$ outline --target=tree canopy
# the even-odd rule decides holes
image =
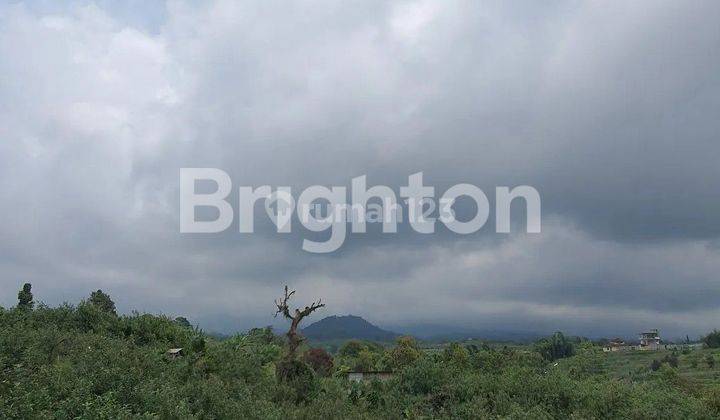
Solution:
[[[113,314],[116,314],[115,304],[112,300],[109,295],[99,289],[92,292],[88,301],[92,305],[96,307],[102,311]]]
[[[31,291],[32,285],[29,283],[25,283],[22,288],[18,293],[18,308],[25,309],[31,309],[34,304],[33,299],[33,295]]]
[[[564,336],[562,332],[556,332],[550,337],[539,340],[535,345],[535,349],[545,360],[552,361],[559,359],[572,356],[574,353],[574,344]]]

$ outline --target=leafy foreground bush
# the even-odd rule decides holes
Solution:
[[[720,331],[716,330],[713,331],[703,338],[703,341],[708,347],[713,348],[719,348],[720,346]]]
[[[438,354],[409,358],[404,366],[396,368],[396,376],[386,383],[351,383],[338,375],[321,378],[304,363],[287,368],[302,371],[302,382],[287,385],[276,378],[276,364],[281,361],[283,341],[264,328],[220,342],[167,317],[146,315],[118,316],[96,305],[84,304],[72,307],[0,310],[0,418],[170,418],[174,419],[297,418],[571,418],[717,418],[720,414],[720,388],[691,384],[678,377],[677,370],[665,364],[639,383],[609,379],[599,366],[602,355],[588,347],[558,364],[545,361],[537,352],[467,349],[457,344]],[[184,347],[185,356],[170,361],[163,353],[170,347]],[[392,361],[392,349],[377,359]]]

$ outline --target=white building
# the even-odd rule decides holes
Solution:
[[[661,340],[659,334],[658,329],[652,329],[647,332],[640,333],[639,339],[640,343],[638,347],[639,350],[657,350],[661,348]]]

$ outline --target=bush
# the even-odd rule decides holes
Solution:
[[[339,350],[337,355],[344,357],[357,357],[362,350],[367,348],[366,344],[360,341],[356,340],[348,340]]]
[[[442,385],[447,382],[449,372],[440,364],[433,361],[428,358],[422,358],[412,365],[407,367],[400,375],[400,383],[403,390],[412,395],[421,395],[428,394],[436,390]]]
[[[390,353],[390,357],[393,369],[401,369],[410,365],[420,358],[421,353],[418,348],[416,341],[412,337],[406,336],[397,339],[397,343]]]
[[[668,355],[665,356],[662,361],[666,363],[670,366],[674,368],[678,368],[679,362],[677,354],[673,352],[672,354]]]
[[[316,386],[315,376],[311,367],[307,364],[298,360],[284,360],[279,362],[276,369],[278,381],[289,386],[292,391],[292,395],[285,395],[298,402],[305,401],[311,398]]]
[[[443,352],[443,359],[456,367],[465,367],[469,364],[470,354],[468,350],[464,347],[457,343],[452,343],[446,347]]]
[[[716,330],[713,330],[713,331],[703,338],[703,342],[710,348],[719,348],[720,346],[720,331]]]
[[[596,375],[600,375],[606,373],[605,362],[605,356],[602,351],[602,350],[594,346],[589,341],[581,344],[576,356],[567,360],[566,366],[571,376],[575,378],[587,378]]]
[[[552,336],[538,341],[535,345],[535,349],[545,360],[552,361],[562,358],[569,357],[574,354],[574,344],[566,338],[561,332],[555,332]]]
[[[311,366],[315,373],[321,376],[329,376],[333,368],[333,358],[328,352],[320,348],[313,348],[306,350],[302,357],[304,362]]]
[[[116,310],[115,305],[109,295],[99,289],[91,293],[88,303],[96,307],[100,310],[104,312],[110,313],[114,315],[116,314]]]
[[[705,358],[706,363],[710,369],[714,368],[715,364],[715,360],[712,354],[708,354]]]

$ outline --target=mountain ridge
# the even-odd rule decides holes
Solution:
[[[349,314],[350,315],[332,315],[315,322],[302,329],[302,334],[309,339],[314,340],[355,339],[378,341],[394,341],[400,334],[385,330],[369,322],[362,317]]]

